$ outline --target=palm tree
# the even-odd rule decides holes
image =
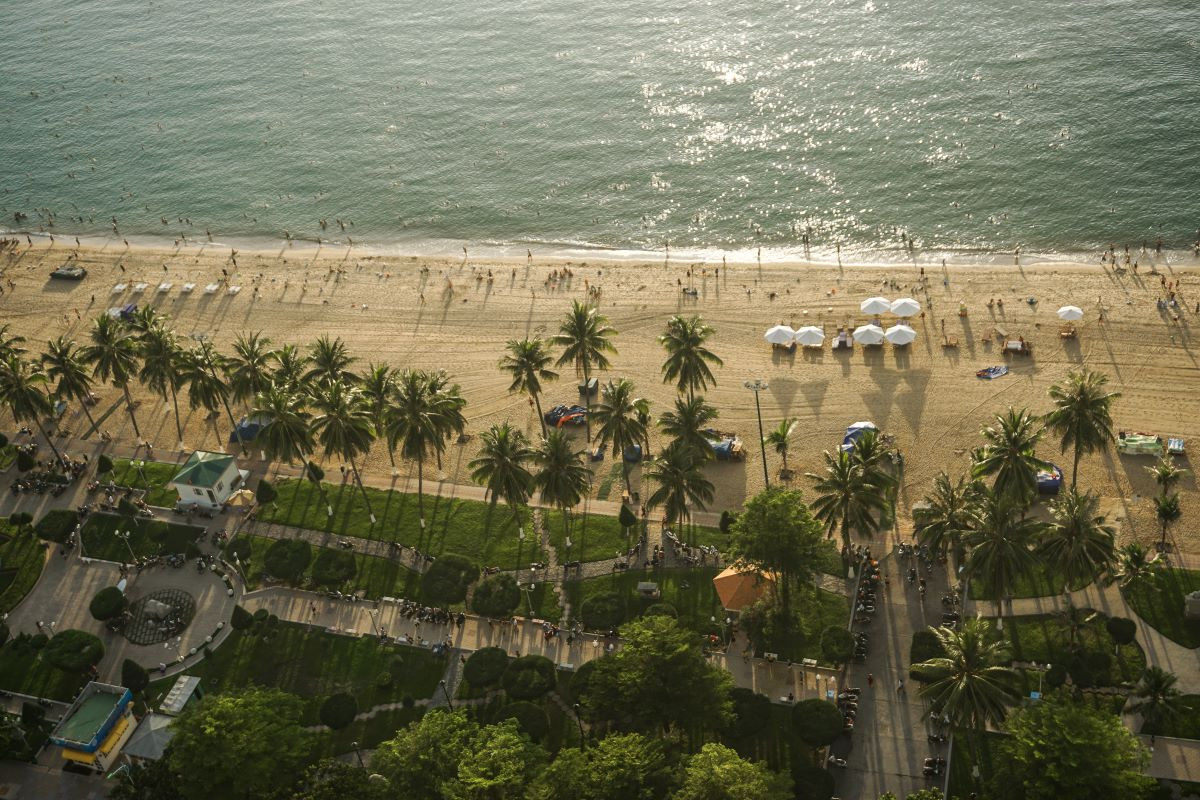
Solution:
[[[340,381],[353,385],[359,378],[350,371],[350,366],[357,360],[350,355],[345,342],[339,337],[331,340],[328,334],[321,334],[309,349],[311,367],[302,379],[308,383],[330,383]]]
[[[692,507],[703,511],[716,494],[712,483],[705,478],[701,467],[702,461],[697,456],[694,449],[678,442],[672,442],[664,448],[645,477],[657,484],[656,490],[650,495],[646,505],[651,508],[663,506],[665,519],[669,523],[690,521]]]
[[[390,451],[399,448],[402,457],[417,462],[419,519],[423,531],[425,526],[423,498],[423,468],[425,457],[431,452],[439,452],[444,448],[448,430],[461,414],[462,401],[457,395],[437,390],[437,383],[430,373],[420,370],[408,369],[400,373],[396,380],[395,397],[386,414],[384,431]]]
[[[569,511],[579,504],[587,492],[592,476],[583,459],[583,451],[574,449],[568,436],[563,430],[552,430],[543,440],[531,457],[538,469],[533,475],[533,486],[539,493],[543,501],[559,509],[563,516],[564,538],[569,530]]]
[[[145,305],[138,308],[124,320],[124,324],[140,338],[143,335],[153,327],[167,324],[167,316],[158,312],[153,306]]]
[[[1037,419],[1026,410],[1016,411],[1010,407],[1006,413],[995,417],[995,424],[982,429],[985,445],[973,452],[972,475],[977,478],[995,475],[994,490],[1024,504],[1034,497],[1037,491],[1036,476],[1039,470],[1049,469],[1050,464],[1036,457],[1036,449],[1041,433],[1037,428]]]
[[[883,509],[885,491],[883,487],[867,480],[863,473],[862,466],[853,459],[848,451],[839,450],[836,456],[827,451],[823,453],[826,468],[823,476],[807,472],[807,477],[813,481],[817,496],[811,505],[814,516],[825,524],[828,535],[832,538],[833,530],[840,530],[843,545],[848,548],[851,544],[850,533],[852,529],[869,536],[878,530],[879,523],[873,513]]]
[[[577,373],[582,375],[585,387],[590,381],[592,367],[605,371],[611,366],[606,354],[618,352],[611,341],[617,330],[608,325],[608,319],[592,306],[576,300],[562,322],[559,333],[551,338],[552,345],[564,347],[563,352],[556,362],[556,366],[574,365]],[[585,433],[587,441],[591,442],[591,393],[585,389],[585,402],[588,412],[585,416]]]
[[[55,382],[53,397],[69,400],[79,401],[93,431],[98,427],[89,409],[92,386],[92,379],[86,364],[79,349],[74,341],[61,336],[47,343],[47,351],[41,355],[41,365],[48,379]]]
[[[313,435],[322,448],[326,457],[336,455],[349,463],[356,482],[361,492],[372,523],[376,520],[354,459],[369,451],[375,436],[375,429],[366,403],[357,389],[340,380],[322,382],[315,390],[312,397],[312,405],[319,412],[312,422]]]
[[[677,397],[674,406],[674,410],[665,412],[660,418],[658,424],[660,430],[674,442],[693,449],[698,461],[702,463],[716,455],[703,431],[718,417],[717,409],[705,401],[704,396],[687,398]]]
[[[1167,494],[1179,481],[1183,477],[1189,474],[1189,470],[1177,466],[1172,455],[1168,453],[1158,459],[1154,466],[1145,468],[1151,474],[1159,488],[1161,494]]]
[[[1050,387],[1049,394],[1056,408],[1045,416],[1046,426],[1060,437],[1060,448],[1064,454],[1069,447],[1074,448],[1071,485],[1075,488],[1078,466],[1082,454],[1103,451],[1113,439],[1111,405],[1121,394],[1114,392],[1105,392],[1108,377],[1101,373],[1090,371],[1076,371],[1069,374],[1066,385],[1056,384]]]
[[[0,361],[6,361],[10,355],[23,355],[27,350],[22,346],[26,341],[25,337],[15,334],[10,334],[9,329],[12,323],[4,323],[0,325]]]
[[[975,519],[975,507],[980,495],[981,486],[978,481],[968,480],[962,476],[953,485],[944,470],[935,478],[932,491],[924,497],[925,507],[912,509],[919,542],[933,549],[944,553],[951,550],[955,553],[956,561],[961,561],[964,542],[971,530]]]
[[[668,321],[665,333],[659,337],[659,341],[668,354],[662,368],[664,383],[675,382],[679,393],[686,392],[689,399],[693,398],[697,387],[706,390],[711,382],[714,386],[716,382],[709,365],[723,366],[722,360],[704,346],[707,339],[714,333],[714,329],[704,323],[698,315],[687,318],[677,315]]]
[[[189,403],[192,409],[203,407],[213,419],[213,430],[217,433],[215,418],[221,406],[225,408],[232,427],[234,436],[244,451],[244,446],[228,403],[230,392],[230,386],[223,376],[225,363],[224,357],[217,351],[210,341],[206,340],[187,351],[182,362],[181,376],[188,387]]]
[[[543,437],[547,436],[547,428],[540,402],[543,381],[551,381],[558,378],[558,373],[548,369],[553,359],[546,346],[546,342],[539,337],[533,339],[509,340],[506,346],[507,353],[500,361],[499,367],[512,377],[509,392],[519,392],[527,394],[533,399],[542,429]]]
[[[8,409],[16,423],[32,421],[55,455],[57,463],[62,464],[62,457],[44,428],[42,421],[52,413],[53,405],[45,387],[49,379],[39,366],[25,362],[16,352],[10,352],[0,364],[0,400]]]
[[[443,369],[428,372],[428,390],[439,400],[441,412],[437,417],[444,444],[435,450],[435,456],[438,469],[442,469],[442,455],[445,450],[445,444],[464,433],[468,422],[463,411],[467,401],[462,397],[460,385],[451,383],[449,374]]]
[[[790,447],[790,440],[799,422],[792,418],[784,418],[776,428],[766,435],[764,442],[782,457],[782,467],[781,474],[788,472],[787,459]]]
[[[999,616],[1003,613],[1002,600],[1011,594],[1019,579],[1033,569],[1034,557],[1031,548],[1043,526],[1035,520],[1026,517],[1010,496],[991,490],[985,490],[976,511],[972,532],[966,537],[970,550],[966,566],[968,575],[983,582],[985,590],[989,593]],[[1002,618],[997,624],[1002,628]]]
[[[309,357],[301,351],[297,345],[288,344],[283,346],[273,353],[275,363],[274,382],[297,390],[303,386],[310,361]]]
[[[958,630],[942,627],[933,629],[945,655],[912,665],[911,671],[921,679],[920,695],[929,700],[933,713],[947,716],[955,728],[966,733],[973,749],[978,734],[990,726],[997,727],[1003,722],[1009,707],[1017,702],[1016,674],[1009,666],[1008,644],[994,632],[986,620],[975,618],[965,620]]]
[[[141,337],[142,363],[139,377],[142,382],[165,401],[169,392],[174,411],[174,419],[177,430],[177,439],[182,449],[183,443],[181,420],[178,404],[178,390],[186,384],[184,373],[187,358],[185,351],[181,348],[174,330],[162,323],[151,326]]]
[[[1159,730],[1162,724],[1175,718],[1182,712],[1182,695],[1176,685],[1177,676],[1157,666],[1148,666],[1129,698],[1127,708],[1131,713],[1139,713],[1143,719],[1143,729],[1148,728],[1155,732]]]
[[[1078,607],[1071,603],[1068,597],[1068,603],[1064,608],[1056,612],[1056,616],[1068,633],[1069,647],[1074,649],[1080,632],[1084,630],[1088,625],[1098,617],[1098,612],[1091,609]]]
[[[271,382],[276,352],[271,346],[271,339],[257,331],[246,334],[238,334],[233,343],[233,355],[227,358],[225,366],[233,399],[240,403],[246,403],[265,391]]]
[[[1115,529],[1106,524],[1105,516],[1099,514],[1099,499],[1091,493],[1080,493],[1073,486],[1052,503],[1051,510],[1055,521],[1047,529],[1037,549],[1038,556],[1056,567],[1064,579],[1064,593],[1069,591],[1071,585],[1084,578],[1110,571],[1115,558]]]
[[[384,431],[387,412],[395,391],[396,372],[390,365],[369,363],[358,384],[364,399],[368,406],[371,417],[377,430]],[[392,467],[395,468],[394,452],[389,449],[388,454]]]
[[[128,385],[137,373],[141,347],[129,330],[116,320],[106,314],[96,318],[90,332],[90,344],[84,347],[81,354],[85,361],[93,366],[93,376],[111,384],[122,390],[137,439],[141,438]]]
[[[1122,589],[1131,589],[1142,583],[1151,581],[1156,578],[1161,566],[1158,555],[1151,556],[1146,548],[1141,544],[1134,542],[1121,547],[1117,553],[1116,564],[1111,576],[1113,581],[1117,582]]]
[[[481,435],[482,445],[476,458],[469,462],[472,480],[484,487],[492,505],[503,499],[509,507],[517,524],[521,525],[520,507],[527,504],[534,486],[534,478],[528,467],[535,454],[524,434],[509,423],[505,422],[491,427]]]
[[[631,491],[629,467],[623,456],[625,449],[634,445],[641,445],[648,435],[640,412],[648,412],[650,402],[636,396],[633,382],[625,378],[607,383],[601,394],[601,399],[589,416],[594,416],[598,427],[595,436],[595,441],[599,450],[611,448],[614,458],[621,458],[623,477],[627,493]]]
[[[315,447],[311,425],[311,415],[306,409],[306,396],[285,385],[271,383],[253,399],[252,413],[264,419],[265,423],[256,439],[270,460],[292,462],[307,459]]]
[[[1162,528],[1162,537],[1159,547],[1160,551],[1165,549],[1168,527],[1180,518],[1181,512],[1179,493],[1173,493],[1168,495],[1164,493],[1159,495],[1154,498],[1156,516]]]

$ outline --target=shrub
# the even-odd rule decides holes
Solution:
[[[313,564],[312,577],[315,584],[325,586],[333,586],[340,585],[354,578],[357,573],[357,566],[353,553],[345,551],[322,548]]]
[[[500,709],[494,721],[498,723],[508,719],[516,719],[519,729],[535,742],[542,742],[549,733],[549,720],[544,710],[535,704],[523,701],[519,701],[507,705]]]
[[[765,728],[770,719],[771,707],[769,698],[748,688],[738,687],[731,690],[730,695],[733,706],[733,716],[729,731],[730,736],[736,739],[746,739],[753,736]]]
[[[615,592],[602,592],[593,595],[584,600],[580,609],[580,616],[585,625],[593,629],[612,629],[618,627],[624,620],[624,609],[620,598]]]
[[[719,520],[719,530],[723,533],[729,533],[729,530],[736,518],[735,514],[728,510],[723,510]]]
[[[264,571],[272,576],[288,582],[296,582],[311,562],[312,558],[311,546],[307,541],[301,540],[284,539],[275,541],[267,551],[264,557]]]
[[[638,519],[635,513],[630,509],[628,505],[622,504],[619,514],[619,523],[625,528],[631,528],[637,526]]]
[[[792,719],[793,727],[798,737],[812,748],[819,748],[830,744],[843,732],[844,720],[841,713],[833,703],[819,699],[809,699],[797,703],[792,710]]]
[[[838,626],[829,626],[821,633],[820,646],[822,659],[828,663],[840,666],[850,660],[853,650],[853,639],[851,634],[846,628]]]
[[[31,524],[33,520],[33,518],[31,514],[27,512],[15,512],[9,516],[9,523],[11,525],[19,530]]]
[[[122,662],[121,675],[122,685],[134,693],[140,693],[148,686],[150,679],[149,673],[140,665],[130,659],[126,659]]]
[[[835,780],[831,772],[816,765],[798,750],[793,752],[791,771],[795,786],[795,800],[830,800],[835,790]]]
[[[89,611],[94,619],[103,622],[113,619],[122,615],[127,607],[128,602],[122,591],[113,585],[100,590],[93,597],[89,605]]]
[[[37,524],[34,529],[37,536],[42,539],[58,543],[65,543],[78,523],[78,515],[73,509],[55,509],[46,513]]]
[[[484,579],[475,588],[471,602],[471,608],[477,614],[491,618],[508,618],[520,603],[520,593],[515,578],[510,574],[498,574]]]
[[[24,449],[18,452],[16,461],[17,469],[21,472],[27,472],[33,469],[36,464],[36,459]]]
[[[555,667],[553,662],[544,656],[536,655],[528,655],[516,659],[509,664],[502,677],[501,683],[507,695],[513,700],[533,700],[540,699],[555,687]]]
[[[443,605],[451,605],[464,601],[469,584],[479,575],[479,568],[466,557],[454,554],[444,554],[436,559],[427,572],[423,575],[421,585],[422,596],[427,602]]]
[[[1121,617],[1111,617],[1106,620],[1105,625],[1107,631],[1114,641],[1119,645],[1126,645],[1132,643],[1136,637],[1137,629],[1136,623],[1132,619]]]
[[[106,454],[101,454],[97,461],[97,475],[105,475],[111,473],[114,469],[115,465],[111,457]]]
[[[270,615],[269,611],[264,608],[258,608],[252,615],[253,620],[257,623],[264,623]]]
[[[393,677],[391,673],[387,671],[381,671],[376,678],[376,686],[381,689],[387,689],[393,684]]]
[[[586,694],[594,673],[596,661],[592,660],[580,665],[571,676],[567,688],[565,699],[572,704],[579,702],[580,698]]]
[[[47,644],[42,653],[42,658],[47,663],[65,672],[82,673],[101,661],[105,651],[103,644],[96,636],[77,629],[69,629],[54,636]]]
[[[231,559],[235,554],[239,561],[244,564],[252,555],[252,543],[249,536],[243,535],[230,540],[225,549]]]
[[[6,435],[0,432],[0,448],[4,448],[8,445],[9,441]]]
[[[264,505],[273,503],[278,496],[278,492],[271,482],[265,479],[260,479],[255,492],[255,498],[258,503]]]
[[[1066,681],[1068,674],[1066,667],[1060,663],[1056,663],[1051,666],[1044,676],[1044,682],[1046,687],[1050,689],[1054,689],[1062,686]]]
[[[678,619],[678,611],[671,603],[659,602],[651,605],[643,612],[643,616],[665,616],[674,619]]]
[[[232,614],[230,623],[232,628],[236,630],[246,630],[252,626],[254,619],[252,615],[243,607],[239,605],[235,605]]]
[[[40,651],[44,649],[49,641],[49,637],[43,633],[39,633],[31,636],[27,639],[27,643],[30,648],[35,651]]]
[[[483,688],[497,685],[508,666],[508,655],[504,649],[497,647],[486,647],[472,653],[468,658],[464,667],[464,677],[471,686]]]
[[[308,461],[306,467],[306,477],[315,484],[319,484],[323,479],[325,475],[324,470],[316,463],[312,461]]]
[[[319,711],[319,717],[322,723],[333,730],[340,730],[350,725],[354,720],[358,712],[357,700],[348,693],[341,692],[328,696],[322,704]]]
[[[402,707],[407,710],[410,710],[415,707],[415,699],[410,695],[406,695],[402,698],[401,703]]]

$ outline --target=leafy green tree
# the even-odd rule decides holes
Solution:
[[[1055,565],[1063,576],[1065,593],[1078,580],[1110,571],[1116,555],[1115,530],[1099,512],[1099,499],[1091,493],[1080,493],[1073,486],[1055,500],[1051,507],[1054,521],[1046,530],[1037,548],[1038,555],[1047,563]]]
[[[781,606],[790,612],[792,591],[798,585],[811,579],[820,557],[822,532],[820,524],[811,514],[799,491],[776,486],[769,488],[746,501],[745,510],[737,518],[731,527],[730,553],[737,563],[751,565],[764,572],[775,576],[775,585]]]
[[[593,594],[587,597],[581,605],[579,615],[581,620],[586,627],[593,630],[613,630],[625,620],[625,604],[621,596],[611,590]]]
[[[472,480],[486,489],[490,502],[493,506],[501,499],[508,505],[515,521],[521,525],[520,509],[527,504],[533,489],[534,479],[528,467],[534,458],[535,452],[522,432],[505,422],[491,427],[480,436],[482,444],[478,456],[469,463]]]
[[[263,505],[268,505],[274,502],[278,496],[278,492],[273,484],[265,478],[259,480],[255,492],[255,499],[258,504]]]
[[[526,800],[656,800],[664,797],[677,784],[671,759],[665,751],[662,740],[636,734],[611,734],[585,750],[561,750],[555,760],[533,781]]]
[[[839,666],[848,662],[852,655],[854,642],[850,632],[844,626],[832,625],[822,631],[820,640],[821,656],[823,661]]]
[[[129,659],[124,659],[122,663],[121,674],[122,685],[135,694],[142,692],[149,684],[150,678],[148,671],[140,665]]]
[[[542,769],[548,759],[545,751],[522,734],[515,718],[496,724],[482,727],[472,744],[468,757],[459,762],[456,778],[443,788],[443,796],[450,800],[491,800],[495,798],[519,798],[535,775]]]
[[[1005,496],[1015,503],[1026,504],[1037,494],[1036,475],[1039,470],[1049,469],[1049,463],[1037,457],[1036,450],[1041,435],[1037,418],[1025,410],[1017,411],[1009,407],[1006,413],[995,417],[994,424],[986,427],[981,432],[986,443],[972,453],[972,475],[976,478],[995,476],[993,488],[996,494]]]
[[[104,622],[120,616],[125,612],[128,602],[123,592],[115,586],[109,586],[98,591],[93,597],[89,605],[89,611],[93,618],[99,621]]]
[[[372,779],[372,775],[366,769],[334,759],[324,759],[307,769],[291,800],[391,800],[394,796],[386,783],[378,778]]]
[[[648,508],[662,507],[667,523],[690,522],[692,507],[703,511],[715,495],[715,487],[703,474],[702,463],[693,449],[678,442],[673,442],[664,449],[646,474],[647,478],[656,484],[655,491],[651,493],[646,503]]]
[[[1075,489],[1079,462],[1082,454],[1103,451],[1114,438],[1112,428],[1111,407],[1114,400],[1120,397],[1120,393],[1106,391],[1107,376],[1096,371],[1071,371],[1065,384],[1053,384],[1048,391],[1055,408],[1044,417],[1048,429],[1060,436],[1060,448],[1064,454],[1069,447],[1074,449],[1071,479],[1071,487]]]
[[[791,780],[788,776],[773,772],[764,763],[747,761],[739,756],[737,752],[720,744],[709,742],[688,759],[681,788],[671,795],[671,800],[789,800],[793,797]]]
[[[184,800],[208,800],[215,797],[268,799],[287,796],[308,757],[311,744],[309,735],[300,726],[304,704],[300,698],[274,689],[251,688],[241,691],[209,695],[185,711],[173,724],[174,736],[166,758],[170,768],[179,776],[178,789]]]
[[[544,656],[531,654],[520,657],[509,663],[502,677],[501,684],[508,696],[512,699],[530,701],[539,699],[549,693],[555,687],[556,675],[554,662]]]
[[[727,722],[730,712],[729,690],[732,682],[728,672],[707,663],[694,633],[682,628],[670,617],[656,615],[632,621],[620,629],[625,643],[618,651],[598,660],[581,698],[582,704],[593,719],[609,719],[621,729],[634,731],[681,730],[721,727]]]
[[[553,358],[547,348],[546,342],[539,337],[519,340],[510,340],[506,345],[506,355],[500,360],[500,368],[509,374],[512,380],[509,388],[509,392],[519,392],[527,394],[534,402],[544,438],[548,432],[540,402],[542,383],[558,379],[558,374],[549,368]]]
[[[358,705],[354,696],[345,692],[339,692],[329,696],[323,701],[319,711],[319,718],[324,725],[335,731],[345,728],[353,722],[358,713]]]
[[[1106,630],[1114,641],[1119,645],[1127,645],[1135,640],[1137,632],[1137,624],[1131,619],[1123,617],[1110,617],[1105,622],[1105,626]]]
[[[90,344],[84,347],[81,353],[82,358],[93,367],[93,376],[111,384],[123,392],[127,409],[137,437],[141,438],[128,385],[137,375],[141,348],[131,332],[117,320],[103,314],[95,319],[89,334]]]
[[[764,439],[764,443],[781,456],[782,460],[782,472],[788,472],[787,458],[790,448],[790,442],[798,423],[797,419],[785,417],[776,428],[771,431]]]
[[[362,483],[355,459],[369,451],[376,434],[366,402],[358,390],[341,381],[327,381],[319,384],[312,395],[312,404],[319,413],[312,421],[312,428],[315,439],[322,447],[326,457],[335,455],[349,463],[354,479],[360,490],[371,521],[375,521],[369,498]]]
[[[749,739],[765,729],[771,721],[772,709],[770,699],[766,696],[744,687],[735,687],[730,694],[733,712],[728,735],[736,741]]]
[[[8,408],[14,422],[18,423],[32,421],[55,455],[56,461],[61,461],[61,456],[53,441],[45,431],[42,420],[51,415],[52,404],[45,388],[47,377],[40,367],[31,365],[15,354],[0,362],[0,404]],[[18,457],[25,455],[23,450]]]
[[[642,416],[649,412],[649,401],[637,396],[634,383],[625,377],[614,381],[610,381],[604,386],[599,403],[589,410],[588,417],[598,425],[594,441],[599,450],[611,449],[614,458],[621,458],[622,474],[626,490],[630,491],[629,465],[623,458],[624,451],[631,446],[642,445],[647,435],[647,427]]]
[[[706,341],[716,332],[698,316],[686,317],[675,315],[668,320],[665,333],[658,338],[667,355],[662,367],[663,383],[675,383],[679,393],[686,393],[689,399],[693,399],[697,388],[706,390],[711,382],[715,387],[716,381],[710,367],[723,365],[722,360],[705,346]]]
[[[719,415],[717,409],[708,403],[703,396],[686,398],[678,397],[675,401],[674,410],[663,413],[658,422],[658,427],[672,442],[691,449],[694,453],[697,461],[702,463],[715,457],[715,452],[704,432]]]
[[[1169,526],[1181,517],[1181,505],[1178,493],[1164,494],[1157,495],[1154,500],[1156,517],[1161,526],[1162,536],[1160,543],[1160,550],[1165,549]]]
[[[576,300],[562,321],[558,334],[552,337],[551,343],[564,349],[556,363],[557,367],[572,364],[577,374],[581,375],[585,384],[590,382],[592,369],[607,370],[610,366],[608,354],[616,354],[616,349],[611,340],[618,332],[608,324],[608,319],[590,304]],[[591,393],[585,395],[586,412],[585,417],[585,439],[592,442],[591,425]]]
[[[1129,698],[1126,710],[1143,716],[1143,733],[1156,733],[1162,730],[1165,723],[1171,722],[1179,717],[1183,709],[1181,692],[1177,687],[1177,676],[1155,665],[1146,668]]]
[[[79,402],[93,430],[97,427],[89,407],[93,384],[87,363],[75,342],[64,336],[60,336],[54,340],[48,342],[46,351],[41,355],[40,362],[48,379],[54,382],[53,396],[58,399]]]
[[[179,342],[176,332],[164,323],[149,326],[140,336],[141,362],[139,378],[149,389],[165,401],[169,396],[172,403],[178,442],[182,445],[182,421],[178,404],[178,393],[186,384],[185,372],[187,357]]]
[[[421,581],[421,595],[426,602],[436,605],[451,605],[462,602],[465,598],[468,586],[477,578],[480,572],[479,566],[466,557],[451,553],[443,553],[423,575]]]
[[[351,580],[356,576],[358,569],[357,562],[353,553],[342,550],[336,550],[328,548],[320,548],[313,564],[311,575],[313,583],[319,586],[339,586]]]
[[[471,598],[471,607],[474,613],[493,619],[508,619],[520,603],[520,592],[513,574],[503,573],[485,578],[477,584]]]
[[[271,576],[292,583],[296,583],[312,561],[312,547],[305,539],[281,539],[273,542],[264,555],[264,571]]]
[[[181,800],[177,787],[178,776],[174,774],[165,759],[156,761],[151,761],[131,766],[114,777],[111,788],[107,795],[108,800]]]
[[[104,646],[96,636],[81,630],[69,629],[52,636],[42,651],[42,659],[50,665],[65,672],[78,674],[85,672],[100,662],[105,652]]]
[[[823,475],[808,473],[807,477],[813,481],[817,496],[811,505],[814,516],[825,524],[830,536],[834,530],[840,530],[843,546],[848,548],[851,544],[850,531],[854,530],[868,537],[878,530],[879,522],[874,513],[882,511],[885,504],[885,488],[879,484],[871,482],[865,474],[862,465],[855,460],[848,451],[840,451],[835,455],[824,451],[825,471]]]
[[[1009,496],[989,490],[983,496],[977,509],[974,529],[967,539],[970,550],[966,570],[973,579],[981,581],[994,604],[999,615],[1003,613],[1002,600],[1011,593],[1018,580],[1033,569],[1034,557],[1030,548],[1041,532],[1043,525],[1023,514]]]
[[[1149,753],[1115,715],[1087,704],[1077,703],[1058,692],[1039,702],[1015,712],[1009,717],[1006,727],[1010,735],[999,741],[994,751],[990,794],[998,800],[1085,800],[1104,797],[1138,800],[1147,797],[1155,782],[1142,773],[1149,762]]]
[[[815,749],[831,744],[836,738],[842,734],[845,723],[841,713],[833,703],[820,699],[807,699],[794,704],[791,714],[793,729],[802,742]]]
[[[917,524],[917,536],[920,543],[940,552],[951,550],[956,554],[956,560],[961,562],[963,545],[972,528],[975,508],[980,496],[980,483],[961,477],[953,485],[944,470],[935,479],[932,491],[925,496],[925,507],[913,511],[914,520]]]
[[[464,677],[472,687],[481,688],[488,688],[498,685],[502,676],[507,668],[509,662],[508,653],[501,647],[484,647],[472,653],[468,658],[464,666]]]

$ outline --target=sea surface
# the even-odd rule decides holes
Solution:
[[[719,0],[442,0],[435,2],[288,0],[16,0],[4,4],[0,72],[0,227],[67,234],[112,234],[114,216],[120,236],[231,241],[320,238],[402,251],[484,249],[513,253],[587,250],[764,254],[773,258],[811,252],[900,257],[911,235],[918,252],[1072,253],[1162,237],[1170,248],[1188,248],[1200,235],[1200,6],[1195,0]]]

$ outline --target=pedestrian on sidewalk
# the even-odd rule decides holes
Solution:
[[[872,673],[868,673],[867,680],[868,688],[873,688],[874,678]]]

